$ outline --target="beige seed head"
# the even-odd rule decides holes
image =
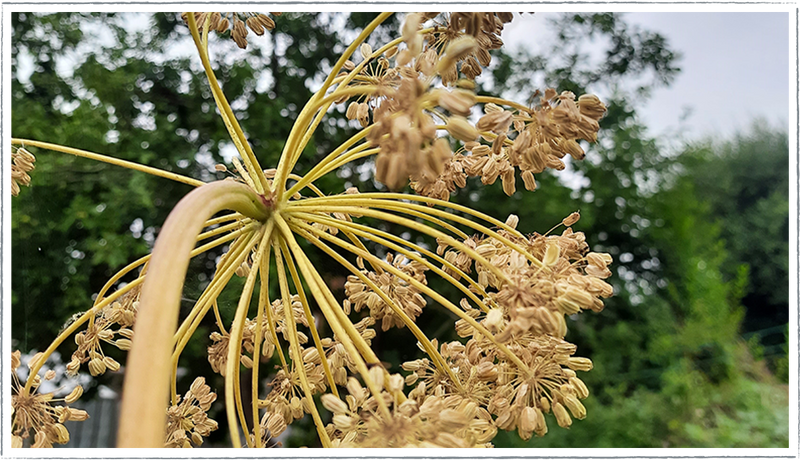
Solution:
[[[470,114],[471,109],[475,102],[475,96],[474,92],[461,89],[457,89],[452,91],[441,91],[439,94],[439,105],[444,108],[457,115],[466,117]]]
[[[94,358],[89,361],[88,367],[91,375],[96,376],[101,374],[105,372],[106,366],[103,360],[99,358]]]
[[[379,388],[384,388],[384,373],[382,367],[376,365],[369,369],[369,377],[375,384]]]
[[[22,448],[23,446],[23,438],[19,436],[15,435],[12,436],[12,440],[11,447],[14,448]]]
[[[343,414],[335,414],[333,417],[333,423],[336,428],[344,432],[349,431],[354,428],[356,424],[356,420],[353,418]]]
[[[559,426],[563,428],[568,428],[572,425],[572,420],[567,411],[565,407],[559,402],[555,402],[553,405],[553,413]]]
[[[348,410],[347,405],[339,398],[332,394],[324,394],[321,398],[321,402],[326,409],[335,414],[345,414]]]
[[[65,444],[69,441],[70,437],[69,438],[69,433],[65,426],[60,423],[56,423],[53,425],[53,429],[56,435],[56,442],[60,444]]]
[[[586,410],[582,403],[578,399],[575,395],[569,395],[565,396],[564,401],[565,404],[574,418],[581,420],[586,417]]]
[[[51,380],[56,377],[56,372],[53,370],[49,370],[45,372],[44,376],[44,380]]]
[[[69,421],[84,421],[88,419],[89,417],[88,413],[86,411],[77,409],[70,409],[69,414]]]
[[[259,14],[257,17],[260,23],[268,30],[272,30],[274,29],[276,24],[275,23],[273,19],[268,16],[264,14]],[[271,13],[274,15],[278,16],[281,14]]]
[[[465,142],[473,141],[478,138],[478,132],[467,119],[461,116],[453,116],[448,119],[446,126],[447,131],[454,137]]]
[[[578,211],[579,212],[574,212],[562,220],[562,225],[569,227],[576,223],[580,218],[580,212]]]
[[[533,173],[529,170],[525,170],[521,175],[523,182],[527,191],[536,191],[537,185]]]
[[[569,368],[574,370],[586,372],[590,371],[593,367],[592,361],[588,358],[580,357],[569,357],[567,364]]]
[[[450,41],[445,50],[445,53],[440,60],[438,66],[438,70],[441,72],[457,62],[464,59],[475,51],[478,46],[477,42],[474,37],[466,35]]]
[[[526,406],[521,412],[518,423],[518,432],[520,437],[524,440],[529,440],[531,437],[534,430],[537,426],[537,418],[536,413],[533,408]]]
[[[115,345],[115,346],[121,350],[126,351],[131,349],[132,345],[132,340],[123,338],[121,339],[116,340]]]
[[[511,214],[510,214],[505,222],[506,225],[512,228],[516,229],[517,226],[519,222],[519,218],[517,215]]]
[[[83,389],[81,385],[77,385],[65,398],[65,402],[68,404],[71,404],[78,400],[82,395],[83,393]]]
[[[541,396],[539,400],[539,405],[544,413],[549,413],[551,409],[551,405],[548,399],[544,396]]]
[[[373,53],[372,47],[367,43],[362,43],[360,48],[360,52],[363,59],[368,61],[371,57]]]
[[[109,356],[106,356],[103,360],[103,362],[106,368],[114,372],[118,371],[121,367],[120,363],[115,360]]]
[[[559,257],[560,253],[560,248],[557,242],[552,240],[547,242],[548,243],[543,262],[545,266],[552,266],[556,262]]]
[[[359,103],[354,101],[349,104],[347,109],[346,112],[346,118],[350,120],[354,120],[358,117],[359,107]]]

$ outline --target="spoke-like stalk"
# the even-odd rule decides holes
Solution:
[[[332,393],[338,397],[338,391],[331,368],[323,347],[320,336],[315,323],[315,319],[310,309],[310,305],[304,291],[303,286],[293,260],[288,252],[284,252],[286,265],[289,271],[297,293],[304,310],[304,314],[308,323],[311,334],[316,347],[319,354],[325,375]]]
[[[394,13],[381,13],[370,23],[348,47],[333,67],[322,86],[301,111],[292,129],[279,161],[275,184],[275,188],[278,194],[277,199],[281,200],[281,195],[285,188],[285,181],[296,161],[297,151],[302,150],[297,148],[300,141],[301,129],[303,137],[310,118],[320,106],[326,103],[319,100],[330,88],[339,72],[350,57],[374,30]]]
[[[382,414],[388,420],[391,416],[388,406],[380,395],[381,390],[370,377],[364,358],[371,358],[371,365],[381,365],[372,351],[367,345],[369,355],[362,357],[363,350],[359,351],[355,346],[352,339],[363,339],[343,312],[330,291],[295,239],[288,225],[280,216],[276,216],[278,221],[278,225],[284,237],[281,241],[291,250],[301,272],[308,283],[310,289],[334,333],[341,341],[347,352],[355,362],[356,368],[375,399]],[[341,320],[336,314],[340,314],[345,317]]]
[[[392,265],[368,252],[363,251],[351,244],[332,236],[325,232],[318,230],[307,224],[298,221],[297,225],[304,228],[305,233],[330,241],[336,245],[354,254],[366,259],[370,259],[381,266],[386,271],[396,276],[401,278],[438,302],[438,303],[454,313],[483,335],[497,347],[499,351],[515,364],[524,372],[529,372],[528,367],[504,345],[498,341],[488,330],[472,318],[451,302],[432,289]]]
[[[408,258],[417,261],[455,286],[471,299],[484,313],[489,311],[488,306],[469,289],[460,282],[440,268],[434,265],[427,258],[419,256],[397,244],[393,244],[391,240],[402,244],[435,260],[456,273],[467,281],[473,289],[488,299],[488,295],[480,284],[476,282],[459,268],[432,252],[401,238],[370,227],[350,222],[346,222],[310,214],[298,214],[297,217],[312,222],[319,222],[337,228],[343,232],[349,231],[375,242],[395,251],[399,252]],[[366,251],[363,243],[359,248]]]
[[[360,207],[348,206],[324,206],[323,208],[328,212],[339,212],[357,214],[399,224],[416,231],[426,234],[444,242],[458,250],[465,253],[477,262],[490,270],[498,279],[508,283],[507,275],[474,250],[461,242],[442,232],[425,225],[421,223],[388,213],[371,209],[365,209]]]
[[[248,312],[256,278],[260,268],[260,261],[262,257],[269,257],[269,242],[272,236],[274,221],[270,220],[263,229],[263,233],[254,239],[260,239],[259,249],[254,256],[253,268],[248,275],[237,307],[234,320],[231,326],[229,340],[225,379],[225,403],[228,422],[232,441],[235,448],[241,447],[236,418],[237,412],[245,435],[247,446],[252,447],[242,407],[240,373],[240,361],[243,331]],[[257,424],[259,419],[254,419],[252,423]]]
[[[369,127],[360,131],[343,143],[317,164],[304,176],[285,193],[288,197],[299,191],[308,184],[325,174],[331,170],[328,166],[333,161],[346,155],[354,150],[366,148],[369,144],[365,143],[351,150],[347,150],[367,135],[371,129]]]
[[[363,206],[380,209],[395,210],[399,212],[408,213],[404,210],[412,210],[424,214],[430,214],[447,219],[466,226],[498,240],[510,248],[515,250],[525,257],[534,265],[540,268],[545,267],[542,261],[533,256],[529,251],[516,243],[492,230],[469,219],[437,209],[410,203],[393,200],[369,198],[369,194],[361,194],[357,195],[339,195],[329,198],[342,198],[342,202],[346,201],[354,206]],[[335,205],[320,207],[332,212],[336,211],[367,215],[368,211],[347,211]],[[311,200],[326,200],[319,198],[310,198],[302,201],[292,203],[292,206],[308,206]],[[312,205],[311,210],[316,210]]]
[[[293,316],[291,301],[291,296],[288,285],[282,253],[288,257],[292,256],[288,251],[284,252],[282,247],[276,244],[275,251],[278,278],[286,321],[289,330],[290,342],[293,356],[292,364],[300,379],[301,385],[305,394],[308,408],[311,414],[322,443],[323,447],[331,447],[331,442],[324,425],[314,403],[313,395],[305,368],[303,357],[300,348],[297,329],[296,322],[291,320]]]
[[[378,192],[374,193],[364,193],[357,195],[349,195],[342,197],[346,199],[358,199],[371,198],[391,200],[394,202],[413,201],[417,201],[432,205],[448,208],[473,216],[509,232],[513,235],[520,238],[524,238],[524,235],[514,228],[499,220],[488,215],[475,210],[469,207],[450,202],[424,196],[385,192]],[[333,197],[319,198],[310,198],[303,200],[302,204],[311,203],[318,203],[341,197],[338,195]],[[300,201],[295,204],[300,204]]]
[[[212,68],[208,54],[207,45],[202,43],[197,26],[194,13],[187,13],[187,20],[192,36],[199,54],[213,94],[227,129],[248,170],[250,177],[258,178],[256,189],[259,193],[265,193],[268,187],[266,178],[251,148],[241,127],[220,87]]]
[[[204,182],[178,174],[143,165],[136,163],[82,150],[55,144],[25,139],[11,138],[12,145],[19,145],[35,147],[59,152],[111,164],[165,178],[196,187],[206,184]]]
[[[118,439],[118,447],[163,447],[166,422],[165,404],[168,400],[171,361],[172,337],[176,330],[183,285],[195,239],[208,219],[217,212],[228,209],[260,221],[265,221],[271,213],[261,196],[245,185],[231,181],[217,181],[195,189],[179,202],[168,217],[155,244],[146,280],[143,284],[135,329],[136,336],[128,357],[123,392]]]
[[[437,349],[411,318],[379,287],[346,259],[320,240],[312,237],[307,240],[322,250],[336,260],[366,284],[370,289],[381,297],[381,298],[403,322],[417,339],[423,347],[426,352],[430,355],[436,367],[446,374],[457,388],[461,389],[461,382],[446,363]],[[311,234],[301,230],[299,233],[311,236]]]
[[[199,299],[195,302],[195,306],[183,321],[173,337],[173,341],[179,344],[176,351],[179,353],[211,306],[209,302],[217,297],[256,244],[255,232],[250,232],[235,240],[208,286],[204,290]]]
[[[216,305],[216,300],[236,271],[258,241],[254,232],[240,239],[241,243],[229,251],[228,256],[200,297],[196,302],[189,314],[184,320],[173,338],[176,343],[172,356],[172,378],[171,397],[173,404],[177,403],[176,385],[178,364],[180,356],[194,333],[212,305]]]

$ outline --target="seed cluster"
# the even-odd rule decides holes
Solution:
[[[30,186],[31,180],[30,176],[27,173],[31,171],[35,168],[36,157],[24,148],[18,148],[13,150],[11,155],[12,161],[11,172],[12,176],[11,186],[12,196],[18,196],[20,189],[20,184],[26,186]]]
[[[249,30],[259,36],[263,35],[266,31],[270,31],[274,29],[276,25],[273,19],[269,16],[263,13],[213,12],[203,12],[201,13],[194,13],[196,22],[202,29],[204,22],[209,21],[209,30],[212,30],[221,35],[230,30],[230,36],[239,48],[245,49],[248,43],[246,38]],[[182,13],[181,18],[187,23],[187,13]],[[279,16],[282,14],[278,12],[276,13],[269,13],[275,16]]]
[[[67,407],[78,400],[83,393],[83,389],[79,384],[65,398],[55,398],[52,393],[37,393],[43,378],[34,374],[31,391],[24,391],[17,375],[17,370],[21,364],[21,352],[17,350],[12,353],[12,447],[23,447],[27,439],[33,434],[33,440],[29,446],[35,448],[47,448],[52,447],[54,443],[63,444],[69,442],[69,432],[63,424],[68,421],[85,421],[89,416],[85,411]],[[42,353],[38,353],[28,361],[28,367],[32,369],[44,357]],[[44,376],[44,380],[52,380],[55,376],[55,371],[47,371]],[[55,405],[62,402],[66,405]]]
[[[207,437],[211,431],[218,429],[217,422],[209,418],[207,413],[216,398],[216,394],[212,392],[202,376],[194,380],[190,388],[182,398],[178,395],[178,402],[167,409],[167,430],[165,447],[180,447],[189,448],[193,445],[200,446],[203,442],[203,436]]]

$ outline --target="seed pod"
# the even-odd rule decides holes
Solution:
[[[535,411],[530,407],[525,407],[521,412],[518,424],[518,435],[524,440],[529,440],[531,437],[534,430],[537,426],[537,417]]]
[[[114,372],[118,371],[120,369],[121,365],[115,360],[109,356],[106,356],[103,360],[103,364],[104,364],[106,368]]]
[[[273,19],[268,16],[264,14],[260,14],[255,18],[257,18],[261,25],[268,30],[272,31],[275,27],[275,23]]]
[[[345,414],[348,410],[347,405],[339,398],[332,394],[324,394],[321,398],[321,402],[326,409],[335,414]]]
[[[537,185],[533,173],[529,170],[525,170],[521,175],[523,182],[527,191],[536,191]]]
[[[478,136],[478,131],[464,117],[458,116],[449,117],[446,127],[447,131],[454,137],[465,142],[474,141]]]
[[[369,369],[369,375],[370,379],[374,382],[377,387],[382,389],[384,386],[384,376],[383,369],[380,365],[375,365]]]
[[[106,366],[103,360],[99,358],[94,358],[89,361],[88,367],[91,375],[96,376],[101,374],[105,372]]]
[[[588,388],[582,380],[577,377],[570,377],[569,382],[575,389],[578,398],[583,399],[587,398],[589,396],[589,392]]]
[[[369,60],[371,57],[373,53],[372,47],[367,43],[362,43],[360,48],[360,52],[364,60]]]
[[[442,56],[438,65],[439,72],[464,59],[475,51],[478,46],[477,42],[474,37],[465,35],[452,40],[448,45],[443,56]]]
[[[514,214],[510,214],[507,218],[505,222],[506,225],[510,227],[515,229],[517,226],[519,222],[519,218],[518,216]]]
[[[559,402],[555,402],[553,405],[553,414],[555,415],[558,425],[563,428],[568,428],[572,425],[572,420],[567,411],[565,407]]]
[[[581,420],[586,417],[586,410],[582,403],[578,399],[575,395],[567,395],[564,399],[564,403],[574,418]]]
[[[593,366],[592,362],[589,358],[577,357],[570,357],[567,362],[567,366],[571,369],[580,371],[587,372],[591,370]]]
[[[562,220],[562,224],[567,227],[571,226],[577,222],[580,218],[580,212],[578,211],[579,212],[574,212],[572,213],[564,219]]]
[[[551,405],[548,399],[544,396],[542,396],[539,401],[539,404],[541,408],[544,413],[549,413],[551,409]]]
[[[261,36],[265,33],[265,29],[259,20],[254,17],[250,17],[246,19],[246,24],[256,35]]]
[[[78,400],[82,395],[83,393],[83,389],[81,385],[77,385],[65,398],[65,402],[68,404],[71,404]]]

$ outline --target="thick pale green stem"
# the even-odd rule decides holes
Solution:
[[[209,217],[223,210],[232,210],[260,221],[265,221],[270,213],[262,196],[245,185],[231,181],[218,181],[199,187],[182,199],[169,215],[155,244],[146,279],[142,289],[133,345],[128,358],[123,394],[117,447],[163,447],[171,370],[172,337],[177,328],[180,300],[191,253],[198,235]]]

